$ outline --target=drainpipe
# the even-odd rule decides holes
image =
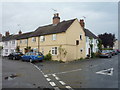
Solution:
[[[39,47],[40,43],[40,36],[38,36],[38,51],[39,53],[40,45]]]
[[[28,46],[28,37],[27,39],[27,48]]]

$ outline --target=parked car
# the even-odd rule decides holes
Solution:
[[[120,53],[120,49],[117,49],[117,52]]]
[[[17,59],[18,60],[22,58],[20,57],[24,54],[20,52],[12,52],[14,53],[10,53],[8,56],[9,59],[16,60]]]
[[[22,56],[22,61],[31,61],[29,62],[38,61],[42,61],[44,58],[43,54],[40,52],[27,52],[26,54]]]
[[[115,51],[113,50],[109,50],[113,57],[115,55]]]
[[[101,55],[100,53],[100,57],[106,57],[111,58],[112,56],[111,52],[108,50],[102,50]]]
[[[116,50],[114,50],[116,56],[118,53],[118,51]]]

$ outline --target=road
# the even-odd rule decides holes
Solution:
[[[15,60],[11,60],[3,59],[2,62],[2,88],[52,88],[46,80],[41,72],[40,72],[32,65],[30,65],[32,64],[28,62],[24,62]],[[5,78],[10,76],[12,74],[13,74],[18,76],[12,79],[11,78],[9,79],[5,79]]]
[[[119,88],[118,87],[118,55],[117,55],[110,58],[102,58],[92,59],[77,61],[70,62],[66,63],[62,63],[55,61],[46,61],[39,63],[34,63],[32,64],[28,62],[24,62],[15,60],[16,61],[4,59],[2,60],[3,64],[3,78],[2,76],[3,82],[3,88],[9,87],[18,88],[22,88],[20,87],[27,88],[53,88],[57,90],[59,90],[62,88],[72,89],[79,88],[113,88],[115,90],[114,88]],[[16,74],[19,76],[12,80],[5,80],[5,77],[10,75],[11,74]]]

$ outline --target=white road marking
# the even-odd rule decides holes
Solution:
[[[49,82],[52,87],[53,85],[53,87],[57,85],[53,82]]]
[[[49,78],[45,78],[48,80],[46,81],[51,81],[51,79]]]
[[[48,75],[44,75],[44,77],[48,77]]]
[[[66,84],[62,81],[58,81],[63,85],[64,85]]]
[[[98,74],[108,75],[112,76],[113,74],[113,68],[109,68],[111,69],[102,70],[95,73]]]
[[[82,70],[83,69],[77,69],[75,70],[74,70],[62,72],[55,73],[51,74],[46,74],[49,75],[58,74],[62,74],[67,73],[74,72]]]
[[[69,86],[65,86],[65,88],[72,90],[74,90]]]
[[[54,87],[55,90],[61,90],[57,87]]]
[[[44,74],[40,68],[38,66],[31,63],[29,64],[31,64],[35,67],[44,75]]]
[[[60,80],[60,78],[56,77],[55,78],[56,80]]]
[[[55,77],[57,76],[55,74],[51,74]]]

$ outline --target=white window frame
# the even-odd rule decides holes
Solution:
[[[55,34],[52,35],[52,40],[56,40],[57,39],[57,35]]]
[[[16,50],[13,49],[11,49],[11,53],[12,53]]]
[[[52,47],[51,50],[51,54],[53,55],[57,55],[58,53],[58,48],[56,47]]]
[[[5,53],[7,56],[8,52],[8,49],[5,49]]]
[[[24,40],[25,44],[27,43],[27,39]]]
[[[5,42],[6,47],[8,44],[8,42]]]
[[[16,44],[15,43],[14,39],[12,42],[12,45]]]
[[[36,37],[32,37],[32,42],[36,42]]]
[[[45,36],[40,36],[40,41],[43,42],[45,41]]]
[[[42,48],[41,53],[44,54],[44,48]]]

